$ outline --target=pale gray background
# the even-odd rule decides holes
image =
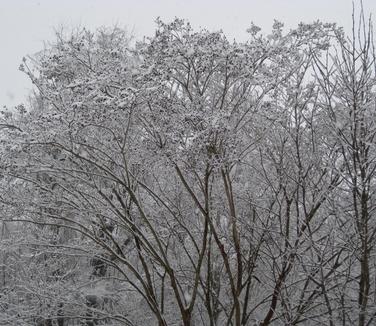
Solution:
[[[244,32],[249,26],[251,21],[262,28],[265,33],[269,31],[274,19],[282,21],[288,29],[293,28],[300,22],[311,22],[318,19],[327,22],[336,22],[347,30],[351,31],[352,0],[234,0],[230,1],[218,0],[87,0],[0,0],[0,107],[6,105],[10,107],[24,101],[32,86],[30,82],[18,69],[23,56],[35,53],[44,48],[44,41],[54,39],[54,29],[62,25],[70,27],[83,26],[92,29],[104,25],[108,26],[117,25],[121,27],[125,27],[139,39],[144,35],[152,35],[155,27],[155,18],[159,16],[166,21],[172,20],[175,16],[188,19],[195,28],[204,27],[213,30],[222,29],[229,38],[235,38],[239,40],[245,40],[248,35]],[[376,0],[363,0],[364,7],[367,15],[372,13],[376,16]],[[360,0],[354,0],[355,7],[359,8]]]

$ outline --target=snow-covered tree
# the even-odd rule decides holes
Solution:
[[[273,325],[371,323],[374,315],[371,305],[373,268],[371,260],[374,240],[372,221],[374,128],[372,110],[374,103],[374,76],[370,34],[359,52],[355,42],[347,42],[334,24],[300,24],[297,29],[285,33],[282,23],[275,21],[271,35],[262,36],[256,26],[250,26],[248,42],[230,42],[222,32],[196,31],[184,20],[177,19],[167,24],[158,20],[155,36],[136,43],[121,29],[103,29],[93,33],[83,29],[68,35],[59,32],[56,41],[31,60],[25,60],[21,67],[30,77],[37,89],[30,107],[19,106],[14,112],[3,112],[1,127],[2,178],[1,183],[2,224],[7,236],[2,236],[0,279],[2,277],[0,322],[46,325]]]

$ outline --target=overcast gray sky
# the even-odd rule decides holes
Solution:
[[[83,26],[92,29],[101,26],[108,26],[115,25],[122,26],[133,32],[135,36],[140,38],[145,35],[152,35],[155,27],[155,19],[159,16],[166,21],[172,20],[175,16],[188,19],[194,27],[203,27],[213,30],[221,29],[231,38],[243,40],[247,37],[245,31],[252,21],[266,32],[270,29],[274,18],[283,22],[287,28],[293,28],[300,22],[311,22],[318,19],[327,22],[335,22],[349,30],[351,25],[352,0],[234,0],[230,1],[222,0],[63,0],[0,0],[0,108],[4,105],[12,106],[24,101],[31,88],[31,84],[28,80],[18,69],[23,56],[35,53],[43,48],[43,41],[54,40],[54,28],[63,25],[70,27]],[[376,15],[376,0],[362,0],[367,14]],[[354,0],[356,6],[360,5],[358,0]]]

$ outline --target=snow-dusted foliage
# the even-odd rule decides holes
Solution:
[[[103,29],[93,33],[83,29],[69,35],[59,34],[56,41],[31,60],[24,60],[21,69],[30,76],[37,89],[30,105],[1,113],[1,204],[2,208],[0,324],[52,326],[89,325],[327,325],[372,325],[375,321],[375,206],[375,76],[371,29],[360,22],[365,34],[357,40],[348,40],[334,24],[300,24],[297,29],[285,33],[282,23],[275,21],[271,35],[263,36],[257,26],[250,26],[248,42],[229,42],[222,32],[196,31],[184,20],[177,19],[167,24],[158,20],[155,36],[136,43],[121,29]]]

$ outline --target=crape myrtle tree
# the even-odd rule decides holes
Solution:
[[[13,112],[3,112],[1,127],[2,162],[1,195],[3,225],[11,236],[2,238],[1,322],[31,325],[285,325],[308,324],[349,325],[359,317],[360,326],[373,321],[370,300],[372,233],[363,233],[373,208],[369,207],[365,218],[357,207],[362,205],[362,191],[367,189],[365,203],[371,203],[371,178],[366,188],[360,176],[363,164],[353,163],[353,151],[345,143],[346,137],[359,134],[351,129],[346,111],[343,88],[362,74],[357,65],[350,80],[343,69],[351,66],[339,57],[329,74],[324,59],[340,48],[348,59],[347,43],[331,44],[340,34],[333,24],[300,24],[297,29],[284,34],[281,23],[275,21],[271,35],[264,37],[256,26],[251,26],[247,43],[229,42],[221,32],[195,31],[183,20],[177,19],[168,25],[158,20],[155,36],[135,44],[121,29],[100,30],[94,34],[84,29],[67,36],[59,32],[56,42],[21,66],[36,86],[36,93],[29,108],[21,106]],[[370,81],[370,58],[366,57],[362,82]],[[372,87],[363,87],[368,108],[372,107]],[[333,128],[335,114],[340,115],[343,123]],[[352,210],[345,206],[349,197],[353,198]],[[363,143],[372,146],[372,138]]]
[[[326,194],[339,182],[339,175],[328,173],[326,166],[332,163],[334,156],[330,151],[323,155],[325,148],[318,144],[323,131],[318,129],[320,111],[316,108],[318,88],[307,82],[307,73],[312,70],[312,58],[328,47],[328,34],[333,26],[305,25],[285,36],[281,34],[281,25],[276,22],[271,36],[266,40],[258,36],[256,27],[250,29],[252,41],[244,45],[233,54],[228,55],[226,47],[216,51],[227,63],[222,85],[217,83],[218,73],[208,68],[214,65],[211,51],[208,63],[204,60],[208,49],[182,49],[182,38],[170,33],[171,26],[166,26],[163,34],[158,35],[154,41],[164,40],[147,47],[152,62],[147,65],[162,72],[155,74],[158,82],[163,81],[163,74],[169,67],[171,72],[167,75],[168,97],[160,91],[152,96],[148,104],[151,116],[145,123],[157,147],[163,151],[175,169],[179,178],[201,213],[206,218],[212,243],[208,254],[220,260],[223,288],[228,281],[224,298],[220,296],[224,318],[220,322],[214,318],[211,322],[242,324],[257,322],[266,325],[277,319],[285,318],[288,323],[298,322],[317,294],[317,284],[313,287],[311,296],[301,298],[301,305],[296,307],[285,304],[285,311],[277,312],[277,303],[281,298],[283,286],[286,292],[286,301],[297,288],[305,284],[304,295],[310,282],[307,278],[318,273],[316,266],[312,271],[304,271],[303,280],[291,280],[295,287],[287,285],[287,279],[294,267],[296,258],[308,249],[302,245],[308,238],[312,244],[313,238],[307,236],[308,227],[326,198]],[[168,55],[156,59],[157,45]],[[238,61],[242,62],[251,52],[254,56],[251,61],[239,66]],[[183,138],[176,149],[171,143],[180,134]],[[158,118],[161,111],[168,119],[162,120]],[[215,273],[215,266],[208,265],[207,269]],[[248,67],[257,67],[249,76]],[[176,89],[177,94],[170,95],[170,89]],[[173,104],[168,107],[169,117],[165,108],[172,100]],[[197,100],[192,111],[192,100]],[[329,261],[336,259],[334,253]],[[317,226],[323,225],[321,218]],[[318,258],[317,266],[323,262]],[[205,307],[211,307],[209,301]],[[202,62],[206,65],[197,67]],[[146,63],[148,56],[144,55]]]

